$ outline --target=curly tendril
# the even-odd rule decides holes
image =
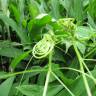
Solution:
[[[32,52],[33,56],[37,59],[40,59],[46,57],[53,49],[55,44],[54,40],[53,40],[51,35],[49,34],[45,34],[42,40],[41,40],[33,47],[33,51]]]

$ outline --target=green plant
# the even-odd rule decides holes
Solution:
[[[95,5],[96,7],[95,0],[46,0],[48,1],[42,0],[0,0],[0,57],[0,96],[95,96],[96,94],[96,68],[95,64],[96,60],[95,61],[96,51],[96,26]],[[2,91],[3,88],[6,91]]]

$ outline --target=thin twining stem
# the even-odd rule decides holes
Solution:
[[[96,62],[96,59],[84,59],[82,60],[88,61],[92,61]]]
[[[70,94],[71,96],[75,96],[70,90],[59,78],[55,73],[51,71],[52,74],[59,82]]]
[[[26,71],[29,65],[33,58],[33,57],[32,55],[28,63],[27,62],[27,66],[26,66],[24,71]],[[20,86],[24,77],[25,73],[23,73],[19,84],[18,86]],[[18,92],[17,90],[16,95],[17,96]]]
[[[87,66],[83,60],[82,62],[83,64],[90,75],[93,79],[93,80],[96,85],[96,79],[95,81],[94,77]]]
[[[62,67],[60,68],[56,68],[56,70],[60,69],[71,70],[81,73],[85,75],[91,79],[96,82],[96,79],[91,76],[88,74],[79,70],[72,68],[66,67]]]

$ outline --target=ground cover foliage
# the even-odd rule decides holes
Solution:
[[[96,11],[95,13],[96,7],[96,0],[0,0],[0,96],[96,96]]]

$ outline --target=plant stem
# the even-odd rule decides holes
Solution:
[[[80,68],[82,72],[84,72],[83,63],[84,63],[82,58],[76,46],[74,45],[73,45],[78,58],[80,64]],[[86,74],[82,74],[82,75],[86,89],[88,96],[92,96],[90,89],[88,84],[87,79],[85,75]]]
[[[48,63],[49,68],[47,74],[45,84],[43,94],[42,96],[46,96],[47,92],[48,86],[49,81],[51,72],[51,67],[52,55],[52,51],[49,55],[49,65]]]
[[[95,50],[96,52],[96,47],[94,48],[88,53],[83,57],[86,58],[91,55]]]
[[[44,89],[43,94],[43,96],[46,96],[48,87],[48,85],[50,77],[50,71],[48,71],[46,78]]]
[[[58,69],[65,69],[65,70],[68,70],[69,69],[69,70],[72,70],[86,75],[86,76],[93,80],[93,81],[96,81],[96,79],[91,76],[88,74],[79,70],[73,68],[69,68],[69,67],[62,67],[62,68],[58,68]],[[57,70],[57,69],[56,70]],[[95,83],[95,82],[94,82]]]
[[[83,59],[86,61],[92,61],[96,62],[96,59]]]
[[[71,95],[72,96],[76,96],[69,90],[71,89],[67,88],[67,86],[54,74],[56,73],[51,72],[53,75],[60,83]]]
[[[32,56],[27,64],[27,66],[26,66],[24,71],[26,71],[29,65],[33,58],[33,56]],[[20,86],[24,77],[25,73],[23,73],[19,84],[18,86]],[[19,95],[18,94],[18,89],[17,91],[15,96]]]
[[[84,61],[82,61],[83,64],[90,75],[93,79],[93,80],[96,85],[96,80],[90,71],[86,65]]]

